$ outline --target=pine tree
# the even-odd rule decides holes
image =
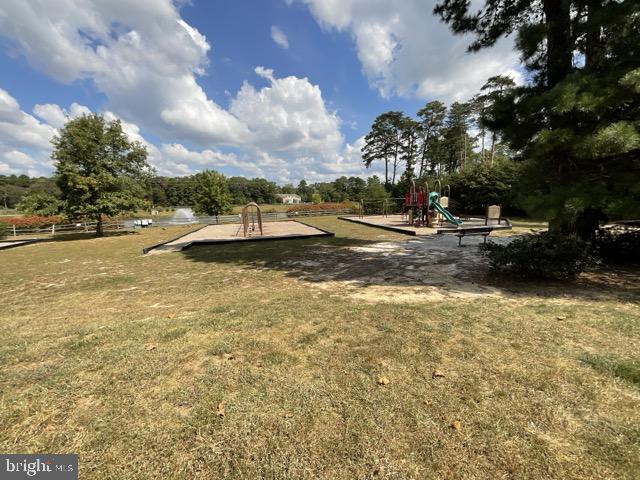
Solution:
[[[389,162],[392,161],[392,178],[391,185],[395,184],[397,169],[400,161],[401,147],[402,127],[404,116],[403,112],[391,111],[382,114],[377,117],[372,125],[370,133],[365,138],[365,145],[362,149],[362,157],[365,165],[368,169],[374,161],[384,160],[385,164],[385,186],[389,188]]]
[[[531,213],[544,213],[550,221],[551,230],[563,234],[576,234],[589,239],[603,215],[631,217],[640,214],[640,5],[637,0],[552,0],[507,2],[487,0],[479,11],[473,11],[468,0],[442,0],[434,10],[457,33],[473,33],[476,38],[468,48],[473,51],[492,46],[501,37],[515,32],[522,60],[531,80],[529,84],[516,88],[497,101],[493,110],[494,126],[523,163],[527,192],[525,204]]]
[[[422,137],[420,151],[420,165],[418,177],[422,178],[428,167],[432,174],[436,170],[437,144],[444,124],[444,120],[447,110],[445,104],[439,101],[433,101],[428,103],[422,108],[417,113],[420,122]]]

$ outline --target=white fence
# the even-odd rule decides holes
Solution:
[[[7,224],[7,236],[40,235],[54,235],[90,232],[96,232],[97,221],[62,224],[57,224],[45,227],[21,228]],[[150,223],[144,222],[146,227],[170,226],[194,224],[198,223],[211,225],[235,223],[241,223],[241,214],[227,215],[201,217],[196,217],[185,219],[174,219],[154,220]],[[350,209],[306,211],[292,212],[262,212],[262,221],[279,221],[303,217],[334,215],[346,215],[354,212]],[[115,231],[139,227],[140,220],[134,219],[103,222],[103,231]]]
[[[67,234],[72,233],[96,232],[97,222],[84,222],[65,224],[56,224],[44,227],[20,228],[13,225],[7,225],[7,236],[11,236],[16,237],[22,235],[36,235],[40,234],[53,235]],[[109,221],[103,223],[103,231],[113,231],[122,230],[126,227],[123,221]]]

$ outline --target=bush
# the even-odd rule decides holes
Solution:
[[[634,231],[604,230],[600,232],[597,241],[597,252],[600,258],[605,262],[615,264],[640,264],[640,231]]]
[[[507,245],[500,245],[490,242],[480,247],[483,254],[488,257],[490,269],[495,272],[504,273],[527,278],[553,279],[560,280],[572,279],[585,270],[596,263],[589,246],[576,238],[551,234],[547,232],[537,235],[530,235],[517,238]]]
[[[61,223],[61,218],[58,216],[45,216],[31,215],[33,216],[12,217],[0,218],[0,223],[7,227],[15,225],[16,228],[42,228]]]

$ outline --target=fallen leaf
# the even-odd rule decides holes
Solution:
[[[217,407],[217,411],[216,412],[218,417],[224,417],[225,415],[225,403],[224,401],[220,401]]]
[[[557,316],[556,319],[560,321],[566,320],[567,317],[565,316]]]
[[[452,428],[456,430],[460,430],[461,426],[461,422],[458,420],[454,420],[451,425]]]
[[[175,318],[176,314],[177,313],[169,313],[167,316],[167,318],[171,319]]]
[[[389,380],[388,378],[383,376],[378,379],[378,383],[381,385],[385,385],[389,384]]]
[[[156,345],[154,344],[147,344],[146,346],[146,350],[149,351],[155,350],[156,349]]]
[[[432,374],[432,378],[444,378],[445,376],[444,372],[443,371],[439,369],[435,369]]]

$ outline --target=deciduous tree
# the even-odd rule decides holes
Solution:
[[[53,139],[53,149],[52,158],[55,163],[57,180],[66,213],[70,218],[87,217],[92,218],[97,222],[96,235],[103,235],[103,216],[112,216],[125,212],[135,210],[144,206],[145,182],[148,178],[151,170],[146,161],[147,155],[146,148],[138,142],[131,142],[122,129],[120,121],[107,122],[101,115],[91,114],[68,121]]]

